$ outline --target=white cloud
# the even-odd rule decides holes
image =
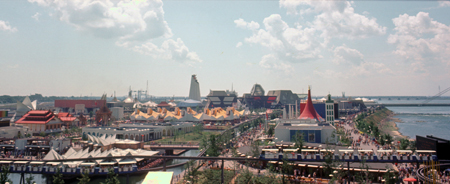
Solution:
[[[379,74],[394,74],[391,69],[386,66],[385,64],[381,63],[368,62],[364,61],[359,65],[353,65],[343,72],[341,71],[336,71],[328,69],[324,71],[316,70],[313,71],[314,75],[320,76],[324,78],[333,79],[347,79],[357,77],[364,77],[373,76]]]
[[[90,33],[98,37],[112,39],[117,39],[117,45],[134,50],[135,47],[154,47],[152,41],[157,38],[165,40],[161,48],[147,49],[146,53],[153,51],[157,52],[150,55],[160,55],[160,50],[164,50],[164,58],[172,60],[180,61],[184,60],[189,61],[196,60],[195,57],[199,57],[194,53],[189,51],[182,41],[178,38],[177,40],[170,39],[173,35],[171,30],[164,18],[163,2],[160,0],[142,0],[138,1],[120,0],[115,1],[105,0],[93,0],[89,1],[79,0],[68,1],[52,0],[28,0],[42,6],[53,8],[55,16],[61,20],[73,26],[78,30]],[[174,49],[169,51],[168,49]]]
[[[292,73],[293,71],[293,69],[291,65],[290,64],[283,61],[280,61],[276,56],[272,54],[270,54],[263,56],[262,59],[259,64],[262,67],[267,69],[281,71],[285,74],[288,75]]]
[[[188,48],[180,38],[179,37],[176,41],[172,39],[168,39],[162,43],[163,44],[159,47],[154,44],[150,42],[145,43],[137,46],[135,46],[131,49],[133,50],[140,53],[148,55],[154,58],[161,58],[167,60],[172,60],[181,62],[185,61],[192,62],[202,62],[202,61],[195,52],[190,52]]]
[[[438,1],[439,3],[439,7],[450,7],[450,1],[446,0],[442,0],[444,1]]]
[[[349,48],[344,44],[343,46],[336,47],[333,52],[334,52],[334,57],[333,62],[338,63],[336,64],[345,63],[352,63],[356,65],[358,65],[362,62],[364,61],[364,56],[359,51],[355,49]]]
[[[15,32],[17,31],[17,28],[13,27],[9,25],[9,22],[4,21],[0,20],[0,30],[4,31]]]
[[[430,17],[428,13],[420,12],[415,16],[410,16],[407,14],[400,15],[399,17],[393,19],[395,33],[388,36],[388,43],[393,44],[397,47],[394,53],[402,57],[408,61],[415,62],[432,62],[439,61],[443,63],[450,64],[450,27],[434,20]],[[416,68],[421,65],[416,64]]]
[[[269,48],[273,53],[269,56],[275,60],[294,62],[302,62],[313,59],[321,58],[319,47],[321,47],[320,42],[314,38],[315,30],[308,28],[304,28],[300,26],[294,27],[290,27],[282,20],[280,15],[274,14],[264,19],[264,28],[257,30],[255,30],[252,36],[245,38],[245,42],[253,44],[257,44]],[[265,63],[264,57],[262,63]]]
[[[236,48],[238,48],[242,46],[244,44],[242,42],[238,42],[236,46]]]
[[[259,29],[260,25],[256,22],[252,21],[251,22],[247,22],[240,18],[240,19],[234,21],[234,22],[238,28],[253,30],[255,30]]]
[[[313,13],[317,14],[314,18],[311,27],[321,32],[321,36],[325,39],[326,43],[332,38],[347,38],[351,39],[360,38],[365,38],[370,36],[383,35],[386,31],[386,27],[378,25],[375,18],[369,18],[363,15],[354,12],[354,9],[351,2],[345,1],[308,1],[286,0],[280,0],[280,7],[283,7],[287,9],[288,13],[295,14],[299,14],[296,8],[301,7],[300,14],[307,14]],[[364,13],[368,15],[368,12]]]
[[[36,13],[32,16],[31,17],[37,21],[39,21],[39,19],[40,13],[38,12]]]
[[[380,26],[377,22],[375,18],[370,18],[355,12],[350,1],[308,1],[286,0],[279,0],[280,7],[286,8],[288,14],[298,15],[313,14],[314,16],[313,20],[305,23],[301,22],[295,22],[293,26],[288,25],[278,14],[274,14],[264,19],[262,28],[257,29],[249,28],[249,22],[242,19],[238,19],[234,21],[237,27],[244,29],[248,29],[253,30],[253,34],[245,39],[245,43],[256,44],[269,48],[271,57],[275,60],[286,62],[303,62],[323,58],[321,53],[327,46],[331,39],[361,39],[373,36],[382,35],[386,33],[386,27]],[[339,47],[335,52],[336,58],[335,62],[341,62],[345,60],[352,62],[361,63],[363,55],[358,51],[353,49]],[[264,63],[264,57],[261,63]]]

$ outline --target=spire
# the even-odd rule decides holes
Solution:
[[[308,96],[307,100],[306,105],[303,111],[299,117],[296,119],[314,119],[318,121],[323,121],[323,119],[316,111],[312,103],[311,96],[310,88],[308,85]]]

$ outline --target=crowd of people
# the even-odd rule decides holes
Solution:
[[[155,160],[151,160],[147,162],[144,166],[139,168],[140,169],[144,170],[147,169],[154,167],[156,167],[160,165],[163,161],[163,159],[157,159]]]

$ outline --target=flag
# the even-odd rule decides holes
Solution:
[[[269,120],[268,115],[268,113],[266,113],[266,120]]]

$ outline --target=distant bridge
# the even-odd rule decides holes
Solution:
[[[386,103],[384,104],[373,104],[375,105],[392,106],[450,106],[450,104],[448,103]]]
[[[169,145],[165,144],[167,145],[144,145],[144,148],[147,149],[160,149],[171,150],[175,149],[192,150],[197,150],[199,149],[199,145]]]

